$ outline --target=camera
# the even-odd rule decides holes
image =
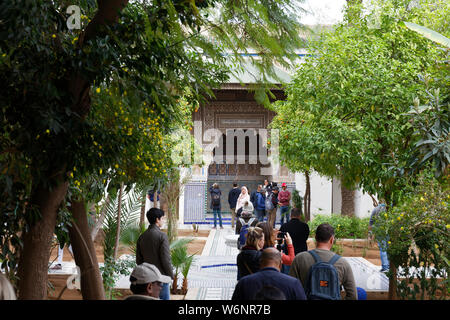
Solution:
[[[286,234],[287,233],[283,232],[280,231],[277,236],[277,239],[278,245],[281,245],[283,242],[286,235]]]

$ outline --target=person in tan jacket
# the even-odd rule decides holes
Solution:
[[[169,277],[173,280],[173,268],[171,262],[171,258],[168,238],[166,233],[162,232],[160,229],[163,225],[164,211],[158,208],[151,208],[146,214],[150,225],[146,231],[140,236],[137,242],[136,255],[136,263],[139,265],[145,262],[156,266],[161,273],[161,274]],[[169,284],[165,282],[161,290],[160,299],[163,300],[170,300]]]

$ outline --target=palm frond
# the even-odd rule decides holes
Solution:
[[[136,226],[132,225],[124,228],[121,233],[120,239],[120,243],[126,246],[132,251],[135,256],[136,252],[137,242],[140,236],[144,231],[145,233],[145,226]]]
[[[186,246],[186,245],[194,240],[193,238],[180,238],[174,241],[170,244],[170,250],[173,250],[177,248],[177,247],[181,247]]]
[[[138,232],[132,228],[139,228],[138,225],[143,197],[145,197],[145,193],[143,187],[132,186],[128,192],[123,192],[122,199],[119,199],[118,193],[115,195],[111,195],[111,200],[104,204],[106,210],[104,223],[103,226],[103,230],[105,235],[104,246],[105,257],[113,254],[114,250],[117,227],[117,210],[119,201],[121,201],[121,216],[120,223],[121,225],[120,238],[125,237],[125,244],[133,250],[132,237],[135,237]]]
[[[181,272],[184,278],[186,279],[189,272],[191,266],[194,260],[194,255],[195,257],[194,253],[193,255],[188,256],[185,261],[185,262],[182,267],[182,271]]]

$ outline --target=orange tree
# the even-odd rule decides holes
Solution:
[[[73,247],[77,246],[77,227],[80,227],[80,217],[86,216],[86,208],[90,207],[89,203],[98,203],[104,196],[105,188],[108,193],[105,203],[106,207],[111,202],[122,204],[127,188],[134,188],[139,195],[136,201],[140,204],[145,202],[145,189],[156,183],[160,184],[165,181],[168,173],[173,166],[170,156],[173,143],[168,137],[171,130],[180,126],[186,126],[184,119],[187,115],[186,108],[178,108],[174,110],[180,114],[172,113],[170,118],[166,116],[153,106],[135,96],[133,91],[124,90],[121,93],[115,81],[107,88],[103,87],[96,87],[93,94],[92,111],[89,116],[95,125],[93,131],[84,135],[87,145],[91,144],[76,161],[77,165],[69,173],[70,190],[66,204],[74,219],[68,228]],[[124,213],[118,207],[113,209],[118,218],[110,222],[104,249],[105,263],[102,278],[99,274],[95,248],[91,248],[88,252],[89,259],[79,264],[82,277],[82,286],[94,287],[101,292],[101,283],[106,284],[115,271],[121,267],[116,261],[116,254],[122,229],[127,226],[123,225]],[[83,261],[83,256],[77,260]],[[84,289],[84,296],[88,294]],[[90,233],[85,230],[86,236]]]
[[[403,299],[447,299],[450,292],[450,283],[448,277],[450,270],[450,264],[448,258],[450,254],[450,192],[448,176],[443,183],[439,183],[433,176],[432,170],[426,170],[415,178],[414,187],[404,197],[400,205],[387,212],[381,214],[377,219],[374,230],[377,237],[387,239],[386,248],[390,261],[397,267],[397,276],[399,280],[396,286],[396,295]]]
[[[277,102],[273,107],[277,114],[271,126],[280,130],[280,159],[295,171],[312,169],[325,176],[341,178],[344,184],[351,186],[358,185],[368,192],[386,200],[388,204],[397,202],[407,181],[403,178],[411,168],[411,157],[415,151],[415,144],[420,138],[408,112],[412,109],[413,99],[417,98],[428,103],[430,97],[425,93],[441,87],[442,110],[448,103],[449,92],[444,82],[439,80],[446,77],[439,61],[445,58],[445,54],[426,39],[404,27],[402,20],[413,20],[418,22],[432,24],[448,10],[448,6],[430,13],[425,0],[423,6],[393,11],[393,5],[403,1],[386,1],[377,3],[379,11],[372,12],[359,21],[339,25],[332,31],[322,34],[310,46],[311,54],[299,68],[295,77],[287,88],[287,100]],[[378,28],[373,28],[370,20],[378,17],[380,24]],[[443,175],[443,165],[439,167],[438,175]],[[430,81],[421,81],[425,73]],[[435,26],[440,30],[445,24]],[[435,15],[436,19],[432,19],[429,15]]]
[[[448,164],[448,113],[449,92],[446,82],[447,69],[443,69],[440,61],[445,59],[445,53],[428,40],[407,29],[402,21],[413,21],[442,32],[446,27],[445,17],[449,8],[446,4],[433,4],[426,0],[420,1],[420,6],[408,6],[409,1],[393,0],[389,1],[377,1],[365,17],[358,20],[347,21],[321,36],[310,45],[311,54],[299,68],[295,77],[287,89],[288,99],[273,106],[277,114],[271,126],[280,130],[280,159],[295,171],[312,169],[327,177],[340,177],[343,183],[349,187],[358,186],[367,192],[385,200],[389,208],[401,203],[411,187],[409,176],[417,174],[413,169],[417,163],[423,164],[435,160],[417,149],[417,144],[424,136],[416,133],[430,130],[431,124],[429,120],[436,118],[432,123],[442,123],[445,127],[430,153],[438,155],[444,164],[436,166],[436,176],[444,176],[444,169]],[[415,98],[427,104],[431,104],[428,93],[440,88],[440,111],[435,115],[423,113],[425,119],[411,119],[412,104]],[[421,131],[417,128],[422,121],[428,124]],[[429,10],[431,5],[439,6],[439,10]],[[439,131],[433,126],[433,132]]]
[[[68,29],[67,1],[11,0],[0,3],[0,81],[6,85],[0,93],[0,141],[1,147],[0,164],[2,264],[12,270],[18,270],[20,299],[41,299],[46,297],[49,250],[60,206],[67,194],[69,183],[84,190],[83,179],[97,175],[102,183],[105,174],[132,180],[141,173],[154,180],[164,162],[163,157],[146,151],[162,150],[164,143],[159,147],[158,138],[148,146],[140,142],[142,135],[138,135],[140,117],[145,120],[152,109],[155,115],[153,126],[159,126],[163,140],[166,126],[177,113],[177,100],[190,88],[186,98],[193,106],[211,93],[210,89],[225,79],[226,66],[223,51],[238,61],[240,52],[254,49],[261,53],[261,59],[254,62],[265,75],[271,74],[273,60],[285,65],[299,44],[298,22],[285,10],[291,7],[291,1],[229,1],[225,0],[203,1],[172,0],[129,3],[125,0],[72,1],[70,5],[78,5],[81,12],[80,29]],[[75,223],[71,239],[77,262],[87,266],[93,261],[80,262],[92,248],[85,214],[73,214],[83,211],[83,202],[71,201],[71,208]],[[104,92],[107,88],[123,99],[124,116],[130,110],[128,120],[121,115],[120,104],[97,106],[111,112],[100,112],[95,105],[97,90]],[[83,297],[95,299],[104,297],[100,289],[87,292],[90,281],[82,279]],[[114,117],[116,113],[123,120],[119,123]]]

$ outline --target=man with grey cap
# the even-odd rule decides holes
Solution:
[[[160,292],[162,287],[164,283],[170,283],[171,279],[170,277],[162,275],[156,266],[145,262],[143,264],[137,265],[131,274],[130,279],[131,284],[130,289],[134,294],[129,296],[123,300],[159,300]]]

